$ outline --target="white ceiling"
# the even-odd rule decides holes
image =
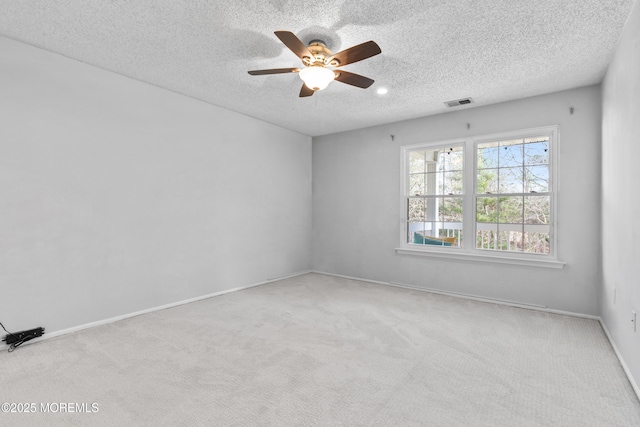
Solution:
[[[28,1],[0,0],[0,34],[112,71],[313,136],[360,128],[449,111],[442,102],[471,96],[476,102],[467,108],[599,83],[602,79],[626,19],[635,0],[328,0],[317,1],[299,0],[129,0],[32,0]],[[301,67],[301,61],[274,36],[274,30],[289,30],[306,43],[313,39],[323,39],[334,53],[372,39],[382,48],[382,54],[343,68],[347,70],[375,79],[374,86],[365,90],[336,82],[310,98],[298,98],[301,82],[296,74],[250,76],[246,71],[267,68]],[[382,97],[375,92],[381,87],[388,87],[389,93]]]

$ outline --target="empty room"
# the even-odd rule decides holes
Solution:
[[[635,159],[640,159],[640,5],[637,0],[463,0],[195,1],[1,0],[0,9],[0,425],[441,426],[640,426],[640,221]]]

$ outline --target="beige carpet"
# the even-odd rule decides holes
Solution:
[[[0,425],[102,425],[106,426],[211,425],[291,425],[560,426],[640,426],[640,406],[598,322],[313,274],[309,274],[51,339],[0,354],[0,402],[36,403],[37,413],[0,413]],[[66,403],[83,412],[64,412],[60,403]],[[41,403],[49,405],[50,412],[42,413]]]

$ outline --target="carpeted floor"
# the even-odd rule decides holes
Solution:
[[[314,274],[309,274],[27,345],[11,353],[0,353],[0,402],[36,404],[36,413],[0,413],[0,425],[100,425],[107,426],[244,425],[507,426],[640,426],[640,405],[597,321],[526,310]],[[68,413],[69,406],[80,412]]]

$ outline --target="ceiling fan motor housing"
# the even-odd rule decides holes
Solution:
[[[333,59],[330,64],[325,64],[326,59],[332,56],[332,51],[326,47],[325,43],[321,40],[312,40],[309,44],[308,50],[314,55],[313,61],[310,58],[305,61],[306,57],[302,59],[306,66],[313,64],[337,66],[339,61]]]

